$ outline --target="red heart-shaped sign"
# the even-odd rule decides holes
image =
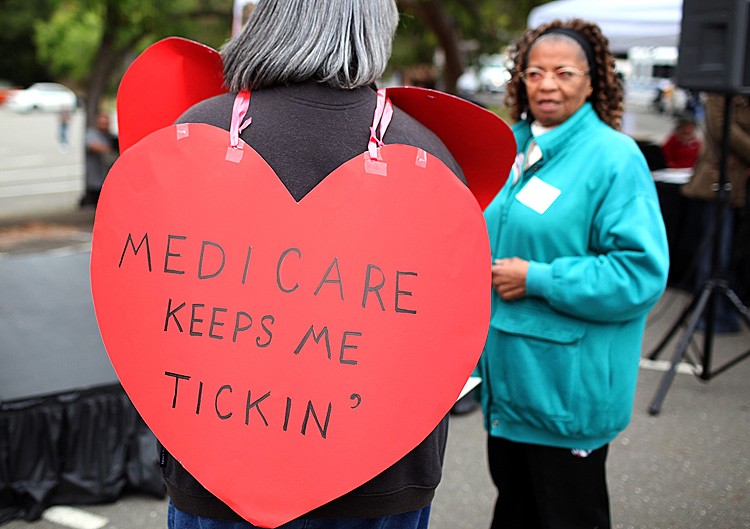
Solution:
[[[250,522],[265,527],[276,527],[349,491],[386,469],[422,441],[450,409],[479,357],[489,322],[490,249],[482,213],[471,193],[440,160],[408,145],[386,145],[381,149],[382,162],[371,162],[366,154],[353,158],[327,177],[297,204],[272,170],[251,147],[228,151],[240,160],[226,161],[229,133],[205,124],[170,126],[147,136],[120,156],[105,182],[96,215],[91,260],[92,293],[103,341],[122,384],[143,418],[163,444],[204,486]]]
[[[222,78],[222,62],[219,53],[203,44],[177,37],[169,37],[154,44],[145,50],[130,67],[123,78],[118,91],[118,123],[121,153],[150,133],[174,123],[179,116],[193,105],[210,97],[226,92]],[[495,114],[461,98],[437,91],[415,87],[394,87],[388,89],[388,95],[394,104],[418,120],[440,138],[462,168],[470,189],[483,209],[489,204],[505,182],[516,154],[515,139],[508,125]]]

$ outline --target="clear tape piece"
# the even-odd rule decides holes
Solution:
[[[425,150],[417,148],[417,154],[415,162],[416,165],[421,168],[426,168],[427,164],[427,153]]]
[[[189,137],[189,125],[187,124],[180,124],[176,125],[176,138],[178,141],[185,138]]]
[[[235,163],[239,163],[243,157],[243,149],[240,147],[233,147],[231,146],[227,148],[227,152],[224,160]]]
[[[364,161],[364,168],[366,173],[381,176],[387,176],[387,163],[380,160],[375,159],[371,159],[369,153],[365,152],[363,157]]]

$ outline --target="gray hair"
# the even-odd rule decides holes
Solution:
[[[367,85],[376,81],[382,74],[390,57],[393,39],[398,22],[398,12],[394,0],[258,0],[248,22],[238,36],[226,44],[222,51],[225,84],[232,91],[314,80],[326,83],[334,87],[347,89]]]

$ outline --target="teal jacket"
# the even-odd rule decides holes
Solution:
[[[526,170],[517,163],[504,187],[485,211],[493,258],[515,257],[530,261],[526,283],[527,297],[506,303],[493,291],[490,331],[477,370],[483,380],[480,393],[488,433],[519,442],[576,449],[596,449],[611,441],[630,421],[646,316],[665,290],[668,268],[668,249],[660,208],[651,174],[634,140],[602,123],[588,102],[583,107],[558,127],[534,139],[525,120],[513,126],[519,153],[524,153],[533,138],[543,152],[541,160]]]

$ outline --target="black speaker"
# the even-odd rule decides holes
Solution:
[[[748,28],[750,13],[750,0],[684,0],[676,77],[678,86],[694,90],[732,94],[750,94],[750,32]]]

